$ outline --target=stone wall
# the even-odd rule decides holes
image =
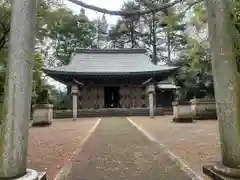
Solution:
[[[190,102],[173,102],[173,121],[178,122],[192,122],[192,115]]]
[[[189,102],[184,102],[178,103],[180,102],[174,102],[173,105],[173,120],[176,121],[180,122],[181,121],[199,120],[210,119],[217,119],[216,104],[214,100],[202,99],[194,99]]]
[[[193,99],[189,102],[191,102],[191,110],[193,118],[193,119],[197,120],[212,119],[217,119],[216,105],[215,101],[206,99]]]

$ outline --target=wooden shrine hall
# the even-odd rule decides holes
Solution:
[[[168,107],[172,106],[174,86],[170,83],[161,84],[160,82],[166,80],[177,68],[177,67],[162,65],[154,65],[148,55],[146,49],[79,49],[73,57],[69,65],[59,67],[44,69],[44,72],[49,76],[59,82],[68,86],[68,93],[72,98],[72,105],[69,105],[69,109],[73,109],[73,114],[74,118],[77,118],[78,112],[76,111],[90,109],[94,110],[105,109],[149,109],[150,115],[153,115],[155,107]]]

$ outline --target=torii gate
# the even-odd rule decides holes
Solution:
[[[10,46],[9,53],[7,86],[5,89],[5,95],[4,106],[5,110],[4,118],[1,125],[0,148],[0,179],[9,179],[34,180],[38,179],[38,173],[33,170],[27,170],[27,152],[28,130],[28,120],[30,113],[32,78],[32,72],[34,60],[33,56],[34,52],[36,21],[36,0],[14,0],[12,3],[12,16],[10,38]],[[208,11],[209,19],[209,34],[211,39],[212,59],[218,115],[220,134],[222,149],[222,163],[204,167],[204,171],[210,176],[214,174],[217,176],[226,176],[239,179],[240,175],[240,152],[239,133],[240,113],[239,109],[240,103],[240,82],[239,73],[237,70],[236,56],[234,46],[233,37],[239,37],[239,34],[235,34],[232,27],[229,10],[231,4],[229,0],[205,0]],[[134,14],[133,11],[127,15]],[[181,3],[182,0],[175,0]],[[142,12],[135,13],[141,15]],[[163,6],[166,8],[171,6]],[[146,10],[150,12],[153,10]]]

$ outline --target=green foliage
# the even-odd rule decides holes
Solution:
[[[198,42],[197,40],[193,39],[189,39],[187,48],[181,58],[183,58],[178,62],[180,66],[179,70],[176,75],[175,77],[175,81],[176,85],[182,87],[179,91],[179,96],[178,98],[182,100],[188,100],[194,98],[194,96],[198,96],[200,98],[207,96],[212,98],[214,95],[213,84],[213,80],[211,70],[211,62],[210,57],[209,50]],[[200,79],[199,84],[197,84],[198,76],[197,78],[196,74],[200,74]]]
[[[58,65],[64,65],[69,64],[71,58],[74,53],[75,53],[76,49],[82,48],[86,48],[91,47],[92,44],[96,34],[96,30],[95,26],[93,22],[87,22],[83,23],[78,22],[78,16],[74,15],[72,11],[65,8],[60,8],[53,12],[52,11],[52,15],[57,17],[56,21],[52,26],[50,30],[50,37],[53,41],[54,54],[60,61]]]
[[[59,58],[60,62],[59,64],[69,64],[70,58],[74,53],[77,48],[83,48],[90,47],[95,36],[94,36],[96,31],[93,23],[91,22],[84,24],[77,24],[78,16],[73,14],[73,12],[63,7],[57,6],[55,0],[38,0],[37,17],[37,28],[35,60],[35,64],[33,72],[33,95],[36,96],[41,92],[43,87],[46,83],[43,78],[43,74],[42,69],[44,66],[46,60],[50,60]],[[8,38],[10,29],[11,7],[9,1],[5,0],[0,2],[0,94],[3,94],[4,89],[7,59],[8,49]],[[49,50],[54,52],[55,58],[50,59],[46,56]],[[43,49],[43,47],[46,47],[48,42],[53,42],[53,47],[50,43],[51,49]],[[54,61],[53,64],[57,64]]]
[[[240,31],[240,1],[238,0],[232,0],[233,3],[232,4],[233,6],[231,7],[232,13],[232,17],[234,18],[235,22],[235,26],[239,33]]]
[[[49,104],[49,94],[47,89],[42,89],[39,93],[36,99],[36,104]]]
[[[108,37],[109,47],[112,48],[123,48],[125,43],[125,40],[122,35],[119,31],[119,27],[118,29],[119,25],[117,25],[121,22],[119,21],[116,26],[111,26],[110,30],[109,31]]]
[[[188,24],[195,28],[196,32],[195,36],[190,37],[192,34],[186,38],[186,46],[184,46],[180,54],[179,59],[176,64],[180,66],[178,73],[176,73],[175,80],[176,84],[181,87],[178,93],[178,99],[185,101],[185,100],[189,100],[195,97],[198,98],[202,98],[206,96],[210,98],[214,98],[214,94],[213,79],[211,69],[211,62],[209,46],[205,41],[204,34],[198,35],[202,32],[205,32],[207,37],[206,27],[207,13],[203,2],[194,4],[191,8],[192,12],[188,19]],[[199,73],[199,77],[195,76]]]
[[[104,48],[106,46],[108,38],[108,26],[109,26],[107,22],[106,17],[104,14],[101,18],[99,17],[91,23],[95,24],[94,25],[94,27],[96,31],[96,36],[93,40],[92,44],[92,48]]]
[[[183,3],[185,7],[183,9],[192,9],[192,18],[186,18],[186,11],[175,7],[167,9],[167,26],[163,28],[156,19],[156,25],[153,31],[153,17],[151,13],[143,16],[145,27],[147,31],[143,33],[139,31],[139,23],[140,17],[133,17],[127,20],[127,25],[129,32],[121,33],[120,28],[124,19],[120,19],[117,23],[108,30],[108,25],[104,16],[96,20],[83,23],[78,22],[79,17],[70,10],[64,7],[56,6],[55,0],[39,0],[37,12],[37,40],[35,57],[36,61],[33,73],[33,91],[36,95],[42,92],[43,86],[47,85],[43,78],[42,69],[47,60],[52,65],[65,65],[69,63],[76,50],[80,48],[98,47],[98,42],[101,41],[113,48],[123,48],[131,42],[133,47],[140,47],[140,42],[143,43],[145,48],[152,51],[153,36],[152,31],[156,33],[156,39],[157,53],[161,60],[168,63],[173,63],[181,66],[175,79],[177,84],[181,87],[181,99],[187,99],[192,98],[196,92],[196,73],[200,72],[201,76],[202,82],[198,88],[200,92],[204,92],[203,94],[213,95],[213,88],[209,50],[205,44],[192,38],[189,38],[186,31],[186,24],[191,24],[199,31],[206,31],[206,24],[207,14],[203,2],[197,3],[190,7]],[[2,0],[0,4],[0,94],[4,89],[4,84],[8,50],[8,37],[10,29],[10,21],[11,9],[9,1]],[[240,33],[240,2],[237,0],[233,0],[232,15],[236,21],[236,28]],[[121,10],[130,11],[139,9],[141,0],[126,1]],[[153,0],[144,2],[144,8],[150,8],[156,4],[159,5],[170,0]],[[47,89],[53,91],[56,103],[59,92],[51,86]],[[173,54],[177,56],[178,61],[174,61]],[[109,36],[106,38],[107,31]],[[204,84],[210,84],[208,87]]]
[[[8,39],[10,29],[11,7],[9,1],[4,1],[4,2],[0,4],[0,95],[2,95],[4,91],[5,79],[7,65],[8,45]],[[38,94],[41,90],[41,87],[43,83],[42,77],[43,71],[42,73],[42,69],[44,66],[44,59],[41,53],[36,51],[35,56],[35,62],[33,72],[33,92]],[[42,24],[47,18],[47,12],[50,12],[50,6],[49,8],[45,2],[46,1],[40,0],[39,3],[38,8],[37,19],[39,23],[41,19]],[[38,42],[42,42],[40,41],[43,40],[46,35],[41,33],[41,27],[42,27],[38,22],[37,34],[37,38]]]
[[[55,86],[47,84],[43,86],[45,87],[44,88],[48,90],[49,94],[49,101],[55,106],[53,107],[57,109],[61,109],[66,108],[64,107],[68,105],[69,104],[65,103],[65,99],[69,97],[66,96],[66,92],[62,91],[63,90],[57,89]]]
[[[8,39],[8,34],[10,30],[10,19],[11,11],[9,2],[5,1],[4,1],[2,5],[0,5],[0,51],[4,48],[6,47],[6,43]]]
[[[142,20],[144,20],[140,23],[144,25],[145,32],[139,31],[140,16],[134,17],[126,19],[120,19],[115,26],[110,29],[109,34],[109,39],[111,43],[111,47],[118,48],[122,48],[127,46],[125,45],[131,42],[133,47],[144,47],[148,49],[150,54],[154,53],[153,52],[154,33],[156,38],[156,43],[157,55],[160,56],[159,60],[173,64],[167,61],[171,61],[171,54],[176,53],[183,50],[187,42],[186,37],[186,25],[183,21],[185,14],[183,13],[179,13],[176,9],[172,8],[168,10],[167,22],[169,26],[165,27],[162,27],[161,23],[158,21],[161,16],[161,13],[157,13],[155,16],[157,17],[155,21],[153,21],[153,14],[149,14],[142,16]],[[158,0],[146,1],[143,4],[142,1],[136,0],[129,0],[131,1],[126,1],[121,10],[129,11],[138,10],[140,9],[140,5],[144,8],[153,8],[156,4],[159,5],[165,2]],[[121,33],[121,23],[125,23],[127,27],[127,32]]]
[[[188,36],[186,30],[186,23],[183,21],[185,17],[185,14],[177,11],[175,8],[170,8],[172,9],[168,9],[167,14],[167,26],[163,31],[166,38],[166,42],[163,44],[168,48],[164,51],[169,53],[168,54],[167,58],[166,56],[164,57],[167,61],[165,62],[170,63],[173,61],[172,54],[179,53],[180,53],[186,49]]]
[[[120,18],[114,26],[113,25],[109,31],[108,38],[108,39],[110,43],[110,47],[113,48],[119,48],[130,47],[135,48],[139,47],[139,42],[141,35],[140,36],[138,30],[139,26],[139,22],[140,18],[139,16],[134,16],[136,17],[131,17],[127,19],[125,18]],[[132,11],[139,10],[139,3],[133,0],[129,0],[125,2],[124,3],[121,9],[123,11]]]
[[[34,93],[39,94],[41,92],[43,84],[44,84],[44,81],[42,77],[43,73],[42,68],[43,70],[44,64],[44,60],[42,55],[40,54],[42,53],[36,52],[35,55],[35,62],[33,72],[33,88],[32,88],[34,92]]]
[[[195,25],[196,30],[199,31],[203,29],[205,29],[206,30],[207,16],[206,8],[205,7],[204,2],[203,2],[196,4],[193,8],[193,16],[190,20],[191,23],[194,27]]]

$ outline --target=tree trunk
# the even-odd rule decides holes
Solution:
[[[155,64],[159,63],[157,61],[157,53],[156,38],[156,12],[153,12],[152,15],[152,32],[151,30],[152,34],[152,41],[153,53],[153,57],[152,55],[153,60],[152,60],[154,64]]]
[[[222,159],[222,163],[225,167],[234,168],[238,169],[240,164],[240,133],[239,129],[240,119],[240,75],[237,69],[236,53],[236,49],[235,43],[239,36],[238,32],[234,28],[230,15],[231,11],[230,9],[231,1],[227,0],[205,0],[208,12],[208,23],[210,42],[211,49],[212,55],[212,70],[214,78],[215,94],[219,124],[220,139],[221,143]],[[231,174],[231,171],[227,173]]]

